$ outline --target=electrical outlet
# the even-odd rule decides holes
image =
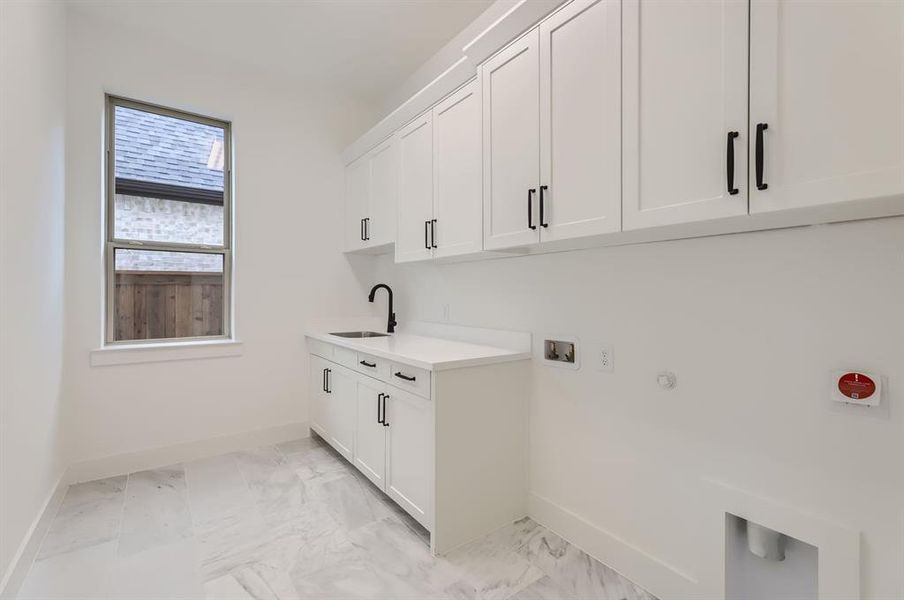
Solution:
[[[599,349],[597,357],[597,366],[600,371],[609,372],[614,372],[614,359],[613,352],[611,347],[604,346]]]

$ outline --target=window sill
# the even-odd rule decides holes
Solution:
[[[243,343],[235,340],[213,340],[209,341],[194,341],[144,344],[114,345],[98,348],[90,351],[90,363],[91,367],[155,362],[174,361],[239,356],[243,354]]]

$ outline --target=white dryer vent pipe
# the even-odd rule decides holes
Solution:
[[[774,561],[783,561],[785,558],[783,534],[748,520],[747,523],[747,539],[749,551],[761,558]]]

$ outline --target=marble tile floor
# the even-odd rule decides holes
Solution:
[[[428,533],[321,440],[311,438],[70,486],[19,593],[20,600],[90,599],[181,600],[222,600],[328,598],[543,600],[557,599],[654,600],[653,596],[530,519],[523,519],[438,559],[430,556]]]

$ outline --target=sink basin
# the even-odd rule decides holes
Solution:
[[[381,337],[385,337],[390,334],[367,331],[352,331],[350,332],[334,332],[329,334],[332,335],[347,338],[360,338]]]

